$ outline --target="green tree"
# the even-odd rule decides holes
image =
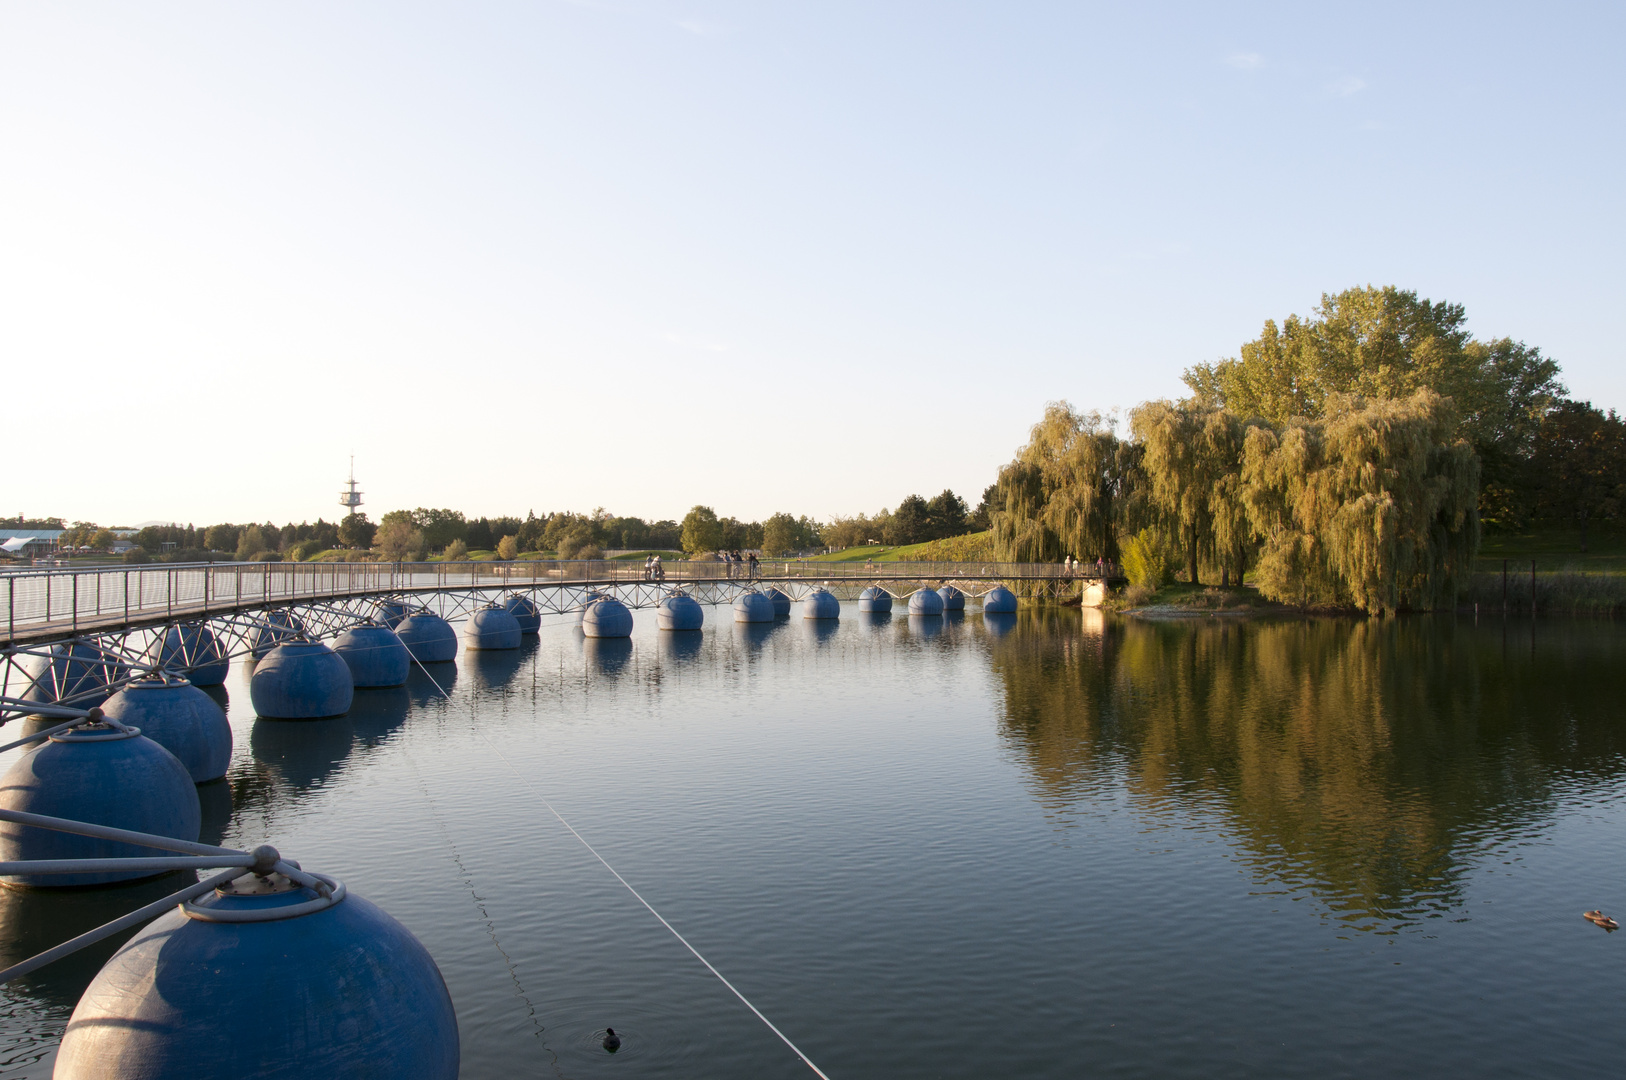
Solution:
[[[344,547],[353,550],[365,550],[371,548],[378,526],[370,521],[364,513],[357,512],[347,515],[338,526],[338,537]]]
[[[961,535],[967,531],[968,508],[965,502],[951,490],[946,489],[927,503],[927,539],[941,539]]]
[[[1549,411],[1538,428],[1530,464],[1535,481],[1537,510],[1550,519],[1579,526],[1581,551],[1588,551],[1588,527],[1592,522],[1617,516],[1626,504],[1626,424],[1612,409],[1607,415],[1587,402],[1567,401]]]
[[[760,546],[765,555],[777,557],[790,552],[808,550],[821,546],[821,539],[818,525],[805,515],[799,518],[783,512],[770,516],[762,525],[763,537]]]
[[[930,518],[929,502],[918,495],[912,494],[903,500],[893,512],[884,530],[883,540],[889,545],[905,545],[923,542],[932,538],[929,534]]]
[[[236,551],[240,534],[239,526],[228,524],[216,524],[207,530],[204,537],[204,544],[207,550],[214,551]]]
[[[684,551],[691,555],[722,549],[723,530],[715,511],[709,507],[696,505],[688,513],[682,521],[681,543]]]
[[[462,539],[453,539],[444,549],[442,553],[442,561],[454,562],[467,560],[468,556],[468,547]]]
[[[462,512],[446,509],[432,509],[420,507],[412,512],[413,525],[424,533],[425,543],[430,550],[442,550],[454,541],[467,541],[467,523]]]
[[[413,525],[410,513],[405,511],[395,511],[385,515],[380,524],[374,539],[380,551],[391,561],[422,561],[426,548],[424,533]]]
[[[519,551],[517,538],[511,534],[501,538],[496,545],[496,553],[499,559],[506,561],[511,561],[518,557]]]
[[[1019,450],[1016,459],[1000,470],[996,502],[991,515],[995,553],[1002,561],[1055,562],[1071,555],[1086,561],[1118,557],[1117,529],[1131,507],[1128,483],[1136,466],[1139,449],[1118,439],[1111,424],[1099,412],[1078,413],[1066,401],[1048,404],[1044,418],[1031,429],[1029,442]]]
[[[97,550],[104,551],[110,550],[114,545],[116,538],[111,530],[105,529],[97,529],[90,537],[88,542],[91,547]]]
[[[1131,413],[1132,432],[1142,448],[1139,467],[1147,499],[1162,523],[1178,537],[1190,583],[1199,584],[1199,561],[1204,559],[1220,564],[1223,583],[1229,584],[1233,568],[1240,583],[1253,537],[1241,491],[1241,458],[1247,425],[1223,408],[1206,408],[1187,403],[1177,405],[1166,400],[1144,403]]]
[[[240,562],[250,561],[254,556],[266,551],[268,546],[261,528],[257,525],[252,524],[241,530],[236,549],[236,559]]]
[[[1257,578],[1262,594],[1277,601],[1347,604],[1375,615],[1404,607],[1430,609],[1454,602],[1459,582],[1468,571],[1478,542],[1478,459],[1469,443],[1455,435],[1458,424],[1451,402],[1426,388],[1403,401],[1336,396],[1327,401],[1324,420],[1291,422],[1281,433],[1258,425],[1247,431],[1241,481],[1252,527],[1263,539]]]

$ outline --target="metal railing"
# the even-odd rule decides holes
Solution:
[[[163,564],[75,569],[31,569],[0,575],[7,641],[19,633],[50,628],[71,631],[156,619],[205,617],[213,613],[282,603],[373,594],[435,591],[456,588],[496,588],[649,580],[643,563],[605,560],[551,560],[518,562],[487,561],[403,563],[223,563]],[[1054,580],[1067,576],[1058,564],[979,563],[832,562],[763,560],[753,574],[747,564],[706,561],[673,561],[662,564],[662,580],[675,583],[731,580],[888,581],[991,580]],[[1069,575],[1086,580],[1094,578],[1094,567]]]

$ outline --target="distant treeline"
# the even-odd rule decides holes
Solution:
[[[1002,469],[991,502],[995,551],[1012,560],[1119,559],[1135,582],[1155,586],[1180,565],[1192,584],[1213,573],[1225,584],[1250,570],[1266,597],[1377,612],[1451,604],[1470,569],[1482,526],[1513,530],[1541,520],[1581,529],[1618,516],[1626,502],[1626,426],[1617,415],[1568,398],[1555,362],[1508,338],[1481,342],[1467,335],[1463,306],[1419,299],[1414,292],[1366,287],[1326,296],[1312,318],[1272,323],[1235,358],[1191,367],[1184,375],[1191,397],[1145,403],[1131,411],[1127,439],[1100,413],[1080,413],[1064,402],[1052,404],[1015,460]]]

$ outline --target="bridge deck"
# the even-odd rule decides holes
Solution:
[[[1094,572],[1068,575],[1056,564],[962,563],[814,563],[774,560],[763,562],[758,576],[748,579],[745,568],[718,563],[667,562],[664,580],[649,582],[640,564],[600,561],[501,563],[494,562],[401,564],[367,563],[294,563],[157,565],[70,570],[21,571],[4,575],[5,607],[0,647],[41,643],[78,634],[108,633],[299,604],[348,601],[389,595],[506,592],[569,594],[600,588],[703,589],[712,603],[727,602],[723,594],[757,584],[783,586],[795,596],[819,584],[851,588],[874,584],[897,594],[904,587],[947,582],[962,587],[1003,583],[1021,592],[1057,594],[1099,579]]]

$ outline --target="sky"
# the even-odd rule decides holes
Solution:
[[[1269,319],[1310,313],[1324,292],[1387,283],[1465,305],[1475,336],[1523,339],[1559,361],[1572,395],[1626,409],[1626,373],[1616,321],[1623,287],[1622,4],[1105,4],[1019,2],[603,2],[42,4],[0,0],[0,353],[7,453],[0,512],[116,523],[335,519],[351,453],[368,512],[441,505],[476,515],[577,510],[676,519],[697,502],[747,520],[784,510],[825,520],[952,488],[974,503],[1053,399],[1105,411],[1181,394],[1184,368],[1234,354]]]

